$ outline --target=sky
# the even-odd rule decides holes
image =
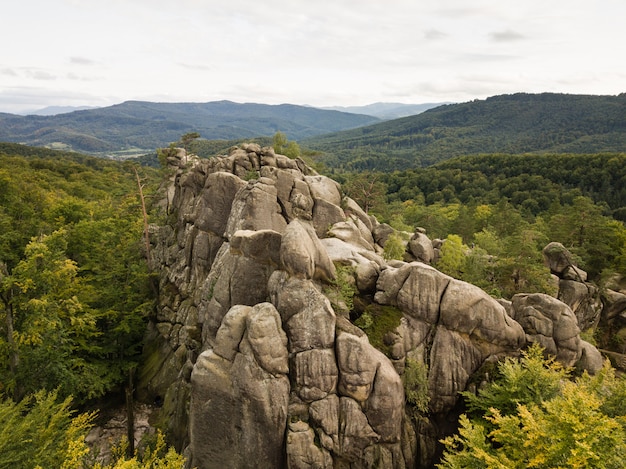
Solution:
[[[220,100],[274,104],[287,103],[320,106],[349,106],[383,102],[415,103],[464,102],[501,94],[552,92],[577,94],[616,95],[626,91],[626,26],[626,0],[200,0],[18,0],[3,4],[0,36],[0,112],[22,113],[48,106],[106,106],[129,100],[168,102],[204,102]]]

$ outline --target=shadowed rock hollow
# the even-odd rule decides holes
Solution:
[[[579,338],[579,320],[590,321],[588,313],[575,314],[567,304],[545,295],[520,295],[502,304],[474,286],[445,275],[423,262],[384,261],[382,251],[390,229],[362,211],[356,203],[343,195],[338,183],[317,173],[300,160],[293,160],[251,143],[232,150],[229,156],[201,160],[182,151],[170,160],[170,178],[163,187],[160,204],[168,223],[152,227],[153,253],[161,276],[158,314],[150,325],[138,391],[140,400],[163,403],[159,416],[172,442],[187,454],[193,466],[200,468],[407,468],[431,466],[438,453],[437,441],[454,427],[458,410],[458,395],[482,366],[507,355],[515,355],[530,341],[538,341],[567,365],[580,364],[593,372],[603,363],[597,351]],[[427,262],[434,257],[432,244],[422,232],[408,243],[408,254]],[[422,380],[405,379],[407,366],[422,370]],[[351,307],[345,292],[357,293],[359,307]],[[418,408],[413,397],[417,393],[428,405]],[[362,329],[350,322],[363,314]]]

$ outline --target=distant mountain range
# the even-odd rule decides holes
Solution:
[[[323,152],[321,160],[330,167],[351,170],[371,169],[389,171],[429,165],[455,156],[492,153],[594,153],[626,151],[626,92],[616,96],[573,95],[548,93],[538,94],[503,95],[465,103],[440,106],[410,117],[388,121],[337,133],[309,138],[299,142],[302,146]]]
[[[419,114],[429,109],[450,103],[446,102],[438,103],[409,104],[397,103],[386,103],[380,102],[362,106],[355,106],[343,107],[339,106],[322,108],[325,109],[358,114],[370,115],[385,120],[395,119]]]
[[[284,132],[292,140],[358,127],[381,121],[376,117],[288,104],[270,105],[249,103],[241,104],[228,101],[201,103],[159,103],[136,101],[128,101],[112,106],[71,112],[48,116],[0,114],[0,141],[15,142],[35,146],[44,146],[93,154],[118,154],[124,152],[136,153],[150,151],[176,141],[185,133],[197,132],[205,139],[238,139],[272,135],[278,131]]]
[[[371,169],[389,171],[429,165],[454,156],[493,153],[593,153],[626,151],[626,93],[615,96],[572,95],[548,93],[536,94],[518,93],[464,103],[439,105],[432,104],[408,105],[380,103],[359,107],[324,109],[287,104],[271,105],[222,101],[203,103],[162,103],[131,101],[112,106],[46,116],[0,114],[0,140],[101,155],[118,156],[144,154],[177,141],[186,132],[199,132],[208,150],[259,137],[269,138],[278,131],[284,132],[290,140],[297,140],[302,147],[320,152],[319,159],[332,168],[351,170]],[[411,112],[411,116],[390,120],[381,120],[394,112]]]
[[[31,115],[46,116],[50,116],[78,111],[98,108],[94,106],[48,106],[43,108],[19,113],[19,115]]]

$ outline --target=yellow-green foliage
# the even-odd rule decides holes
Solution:
[[[289,141],[284,133],[279,131],[273,136],[272,145],[274,149],[275,153],[280,154],[287,156],[292,159],[294,159],[300,156],[301,152],[299,145],[294,141]]]
[[[400,234],[393,232],[388,238],[386,242],[384,247],[383,256],[386,260],[390,260],[394,259],[398,260],[402,260],[403,256],[405,252],[405,245]]]
[[[481,388],[477,395],[467,392],[462,393],[466,399],[468,408],[471,412],[477,415],[490,415],[492,409],[497,409],[504,414],[513,414],[517,409],[518,404],[537,404],[555,397],[559,392],[562,384],[569,376],[569,371],[557,362],[554,357],[544,358],[541,346],[534,343],[528,350],[524,351],[519,359],[507,358],[498,365],[497,377],[494,381]]]
[[[84,413],[76,415],[71,406],[71,397],[59,402],[56,392],[39,391],[17,404],[10,400],[0,402],[0,468],[23,469],[88,469],[184,469],[185,459],[171,448],[167,448],[163,435],[158,431],[153,447],[137,453],[131,458],[125,456],[128,446],[124,440],[113,449],[113,461],[106,465],[94,463],[85,439],[95,417],[95,413]]]
[[[437,268],[443,272],[456,278],[460,278],[465,258],[465,252],[466,246],[463,245],[462,239],[459,235],[451,234],[447,236],[447,237],[441,248],[439,259],[436,265]]]
[[[367,334],[370,344],[387,355],[390,353],[389,344],[385,344],[384,338],[387,333],[395,330],[400,325],[402,317],[402,312],[398,309],[392,306],[386,306],[375,304],[371,304],[365,310],[359,318],[353,323],[359,327]]]
[[[179,454],[172,448],[167,448],[163,435],[160,431],[157,433],[155,446],[153,449],[149,447],[141,455],[137,453],[131,458],[126,457],[128,443],[125,439],[114,449],[113,453],[115,461],[110,464],[103,466],[98,463],[91,469],[183,469],[185,466],[185,458]]]
[[[73,417],[74,413],[71,409],[71,398],[58,402],[57,393],[40,391],[16,404],[11,400],[0,401],[0,468],[29,469],[36,467],[49,468],[70,467],[64,464],[65,460],[77,462],[86,456],[84,448],[84,439],[95,414],[83,414]],[[82,466],[77,464],[72,467],[77,468]]]
[[[531,350],[519,363],[508,359],[503,365],[502,374],[498,381],[499,387],[490,386],[486,393],[479,393],[472,405],[475,410],[483,410],[482,417],[470,420],[466,415],[461,415],[459,433],[443,440],[445,450],[442,462],[437,467],[441,469],[482,468],[488,469],[557,468],[592,468],[623,469],[626,456],[626,408],[623,404],[626,393],[626,379],[615,377],[615,372],[608,363],[593,378],[585,373],[574,381],[569,380],[563,369],[554,365],[553,361],[542,362],[535,350]],[[517,389],[507,389],[510,385]]]

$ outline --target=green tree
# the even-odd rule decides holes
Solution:
[[[499,258],[499,273],[504,292],[508,297],[521,292],[529,293],[540,292],[551,294],[555,293],[549,270],[544,264],[541,250],[548,242],[547,237],[538,229],[532,226],[506,238],[504,242],[505,254]]]
[[[361,206],[366,213],[377,210],[382,208],[385,203],[386,185],[379,180],[379,175],[367,172],[362,172],[350,177],[342,186],[343,190],[347,196],[351,198]]]
[[[574,381],[567,380],[567,373],[552,360],[542,361],[541,350],[534,346],[519,362],[509,359],[501,364],[498,383],[492,383],[475,397],[465,393],[476,416],[473,420],[462,414],[458,434],[443,440],[445,449],[442,461],[436,466],[441,469],[481,468],[490,469],[519,469],[531,467],[540,469],[563,468],[621,468],[626,454],[626,424],[624,420],[626,410],[621,404],[626,386],[623,378],[617,379],[609,363],[594,377],[585,374]]]
[[[197,139],[200,138],[200,134],[197,132],[189,132],[181,136],[180,141],[183,147],[188,154],[189,150],[190,143]]]
[[[95,415],[88,413],[75,416],[69,397],[62,401],[58,401],[56,392],[47,393],[40,391],[17,403],[9,399],[0,402],[0,467],[20,469],[69,467],[65,463],[76,450],[77,446],[84,446],[84,439]],[[70,466],[74,469],[83,465]],[[85,451],[79,461],[82,463]]]
[[[91,291],[78,276],[78,268],[75,262],[65,257],[67,231],[60,230],[32,241],[25,250],[25,257],[2,281],[2,297],[5,298],[3,311],[7,334],[6,338],[11,372],[4,381],[12,388],[14,396],[19,400],[26,393],[45,387],[51,389],[62,384],[66,395],[75,392],[87,391],[85,387],[90,385],[93,371],[84,360],[84,355],[92,350],[92,340],[97,336],[96,317],[85,301]],[[13,337],[8,336],[10,330]]]
[[[534,344],[522,353],[520,359],[507,358],[499,364],[497,378],[479,390],[477,395],[470,392],[461,392],[466,400],[467,406],[470,413],[477,416],[490,416],[495,408],[503,415],[514,415],[519,405],[525,405],[540,404],[545,401],[554,398],[560,391],[562,383],[569,378],[569,371],[559,364],[554,357],[544,357],[544,351],[538,344]]]
[[[402,260],[404,254],[406,249],[405,243],[404,243],[400,234],[395,232],[390,234],[385,243],[383,253],[383,257],[388,260],[396,259],[397,260]]]
[[[436,267],[443,272],[456,278],[461,278],[462,274],[462,270],[465,260],[465,256],[466,246],[463,245],[461,237],[454,234],[449,234],[445,240],[441,248],[439,258],[436,264]]]
[[[603,208],[595,204],[588,197],[576,197],[571,205],[563,207],[548,219],[547,224],[552,240],[560,242],[565,246],[577,257],[579,266],[587,271],[591,278],[598,278],[604,269],[620,270],[620,255],[626,244],[626,229],[622,223],[604,215]]]
[[[286,136],[283,132],[277,131],[273,137],[272,141],[272,145],[274,150],[277,154],[281,154],[287,156],[292,159],[298,158],[301,154],[300,146],[294,141],[289,141]]]

